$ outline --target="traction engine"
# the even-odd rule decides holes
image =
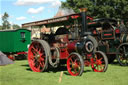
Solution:
[[[75,76],[81,76],[84,70],[84,66],[91,66],[92,70],[96,72],[105,72],[107,69],[108,65],[108,61],[106,55],[101,51],[97,51],[96,49],[98,45],[96,39],[93,37],[91,32],[88,32],[87,27],[87,22],[88,16],[87,18],[86,13],[84,9],[81,13],[68,15],[69,16],[64,16],[50,19],[41,21],[33,22],[22,24],[23,27],[36,26],[41,26],[43,25],[51,27],[64,25],[64,27],[59,27],[55,33],[47,34],[43,34],[41,35],[41,39],[34,40],[31,44],[28,51],[28,60],[30,68],[35,72],[41,72],[47,70],[51,65],[53,68],[57,68],[60,64],[67,64],[67,69],[70,75]],[[73,25],[69,27],[71,28],[65,28],[70,25],[68,24],[72,24]],[[74,29],[72,32],[72,28]]]

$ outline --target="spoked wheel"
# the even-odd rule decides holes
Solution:
[[[100,51],[96,51],[93,58],[91,58],[91,66],[93,70],[93,71],[98,72],[105,72],[107,69],[108,65],[108,61],[107,57],[104,53]]]
[[[128,66],[128,43],[124,43],[118,47],[117,52],[117,59],[120,65],[124,66]]]
[[[70,75],[75,76],[81,76],[84,70],[84,63],[82,57],[77,53],[71,53],[67,60],[67,69]]]
[[[46,46],[45,48],[46,45],[44,44],[46,43],[41,40],[36,40],[38,41],[33,41],[29,48],[28,53],[28,60],[30,68],[35,72],[40,72],[44,71],[47,67],[48,61],[48,55],[46,51],[47,51]]]

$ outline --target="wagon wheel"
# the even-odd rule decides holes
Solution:
[[[120,65],[123,66],[127,66],[128,64],[128,43],[124,43],[120,45],[117,50],[117,59]]]
[[[33,41],[30,46],[28,52],[28,60],[30,68],[35,72],[41,72],[45,70],[46,68],[47,70],[48,60],[48,55],[47,51],[46,44],[43,40],[35,40],[37,41]]]
[[[70,75],[75,76],[81,76],[84,70],[84,62],[81,56],[77,53],[71,53],[67,60],[67,69]]]
[[[51,56],[49,56],[49,62],[51,66],[55,68],[58,67],[60,59],[60,53],[58,48],[54,48],[52,49],[51,50]]]
[[[108,64],[108,60],[106,55],[101,51],[96,51],[93,58],[91,58],[91,66],[93,70],[93,71],[98,72],[105,72],[107,70]]]

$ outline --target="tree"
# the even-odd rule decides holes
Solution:
[[[66,2],[62,2],[62,6],[60,7],[64,8],[65,7],[73,9],[76,13],[78,13],[80,8],[88,8],[88,15],[91,15],[93,9],[93,5],[92,1],[88,0],[66,0]]]
[[[20,25],[14,24],[12,25],[13,29],[20,29],[22,27],[18,26]]]
[[[128,20],[128,10],[127,12],[128,8],[128,0],[66,0],[66,2],[62,2],[62,9],[63,7],[72,8],[76,13],[80,12],[78,10],[81,8],[88,8],[88,12],[87,13],[93,17],[98,18],[112,18],[119,19],[123,19],[127,18]]]
[[[8,19],[9,15],[5,12],[3,16],[2,17],[2,21],[3,21],[2,25],[2,29],[9,29],[10,27],[10,22],[9,24]]]
[[[2,30],[2,26],[0,24],[0,30]]]

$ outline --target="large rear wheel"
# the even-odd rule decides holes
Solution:
[[[75,76],[81,76],[84,70],[84,63],[82,57],[77,53],[71,53],[67,60],[67,69],[70,75]]]
[[[33,41],[30,46],[28,52],[28,61],[29,65],[32,70],[32,71],[36,72],[40,72],[44,71],[47,67],[48,63],[48,55],[47,51],[46,44],[43,40],[35,40],[37,41]]]
[[[124,43],[120,45],[117,50],[117,59],[120,65],[123,66],[128,66],[128,43]]]
[[[108,60],[106,55],[101,51],[96,51],[93,58],[91,58],[91,66],[93,70],[93,71],[98,72],[105,72],[107,70],[108,64]]]

